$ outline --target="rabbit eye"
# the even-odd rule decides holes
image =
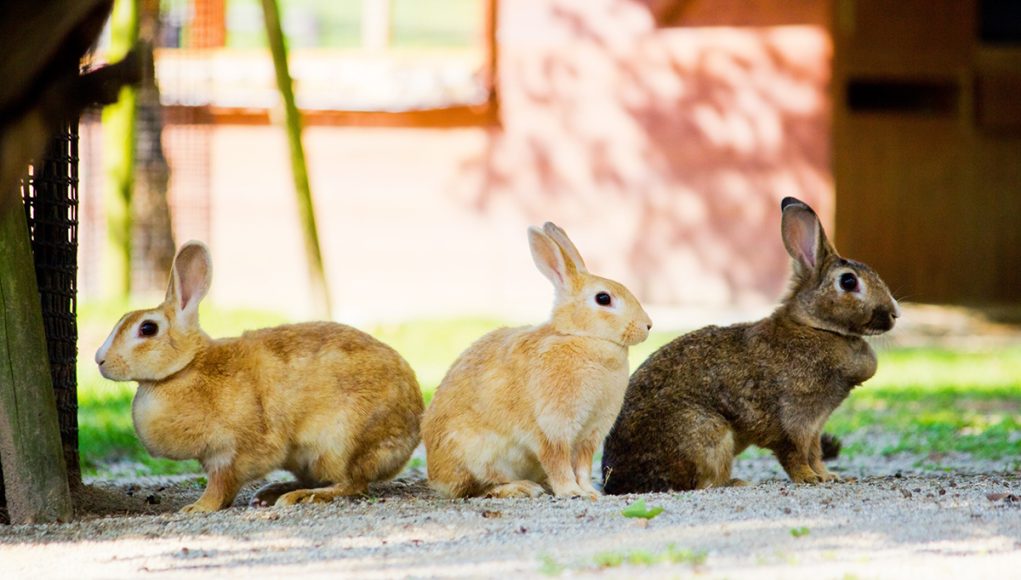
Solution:
[[[599,292],[595,297],[596,303],[601,306],[609,306],[612,301],[611,295],[606,292]]]
[[[858,290],[858,278],[853,274],[848,272],[841,275],[839,281],[840,286],[844,291],[851,292]]]
[[[157,323],[150,320],[146,320],[141,323],[139,327],[139,335],[143,337],[150,337],[155,336],[158,332],[159,328]]]

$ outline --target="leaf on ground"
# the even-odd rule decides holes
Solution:
[[[808,527],[798,527],[790,529],[790,533],[793,537],[798,538],[808,535],[810,531]]]
[[[656,506],[649,508],[647,507],[644,499],[640,499],[625,507],[621,513],[624,517],[633,518],[640,518],[648,520],[654,518],[664,511],[664,508],[660,506]]]

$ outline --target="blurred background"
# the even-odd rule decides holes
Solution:
[[[1003,0],[878,2],[814,0],[279,0],[298,106],[304,117],[308,172],[330,297],[338,320],[374,321],[476,313],[534,320],[537,304],[548,302],[548,284],[534,273],[522,233],[527,225],[554,219],[571,233],[595,272],[620,279],[653,308],[752,308],[772,304],[787,281],[787,257],[778,241],[779,199],[792,194],[816,207],[841,252],[875,265],[898,295],[916,301],[989,305],[1021,300],[1021,71],[1021,26],[999,14],[1018,10]],[[103,200],[105,154],[98,113],[84,120],[81,131],[81,294],[85,298],[163,290],[172,243],[194,238],[209,243],[217,266],[213,302],[278,310],[296,318],[314,316],[285,133],[280,128],[280,103],[258,0],[146,0],[140,19],[157,18],[156,98],[137,111],[135,197],[129,287],[103,267],[110,236]]]
[[[840,253],[874,265],[898,298],[915,304],[896,331],[880,340],[880,375],[835,416],[835,427],[860,454],[910,454],[926,465],[951,466],[955,457],[991,459],[1016,469],[1021,449],[1021,343],[1016,325],[1021,292],[1021,13],[1010,0],[433,0],[119,0],[93,63],[113,60],[139,36],[156,45],[154,73],[125,104],[85,113],[80,124],[79,299],[83,459],[93,467],[120,456],[149,462],[133,439],[127,407],[133,387],[108,384],[92,369],[91,355],[128,306],[150,306],[162,297],[175,245],[198,238],[212,249],[215,277],[203,320],[213,337],[282,321],[327,317],[358,326],[395,345],[412,363],[429,395],[458,351],[502,322],[540,322],[550,309],[552,289],[531,263],[524,228],[551,219],[568,230],[594,273],[622,281],[647,305],[659,332],[635,352],[633,364],[684,329],[761,317],[771,309],[785,288],[790,266],[779,237],[779,199],[794,195],[815,207]],[[302,131],[300,160],[267,37],[266,5],[278,5]],[[302,203],[301,173],[306,172],[310,210]]]

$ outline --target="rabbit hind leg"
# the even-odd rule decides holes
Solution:
[[[426,457],[429,486],[440,495],[447,498],[458,498],[475,497],[483,494],[484,488],[474,476],[457,458],[448,453],[446,449],[441,448],[428,452]]]
[[[253,496],[249,504],[252,507],[268,507],[276,504],[277,500],[282,496],[293,491],[303,489],[322,487],[323,485],[319,483],[308,481],[297,480],[285,482],[269,483],[259,488]]]
[[[272,483],[263,486],[258,489],[248,504],[252,507],[266,507],[274,505],[281,496],[292,491],[305,487],[302,482],[296,481]]]
[[[302,503],[327,503],[338,497],[360,495],[367,492],[370,480],[364,478],[358,470],[352,468],[352,456],[347,445],[339,444],[329,448],[329,451],[319,452],[308,446],[295,453],[287,468],[295,475],[297,482],[281,484],[277,487],[267,491],[267,496],[271,492],[280,492],[273,505],[284,506]]]
[[[821,434],[817,434],[813,436],[808,452],[809,467],[812,469],[822,482],[835,481],[840,481],[841,477],[828,470],[822,459],[823,455],[821,445]]]
[[[275,506],[287,506],[302,503],[328,503],[339,497],[346,497],[364,494],[367,490],[367,484],[354,484],[347,482],[342,482],[327,486],[307,489],[298,489],[281,495],[276,501]]]
[[[734,433],[727,422],[720,418],[714,418],[703,423],[700,427],[689,439],[693,448],[689,448],[691,460],[686,462],[693,473],[687,477],[694,480],[694,489],[702,489],[712,487],[739,486],[746,485],[744,481],[732,478],[731,474],[736,448]]]

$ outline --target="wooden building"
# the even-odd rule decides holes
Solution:
[[[834,10],[834,79],[833,167],[836,198],[836,242],[841,251],[873,264],[897,294],[912,301],[984,305],[1021,303],[1021,4],[1007,0],[837,0]]]

